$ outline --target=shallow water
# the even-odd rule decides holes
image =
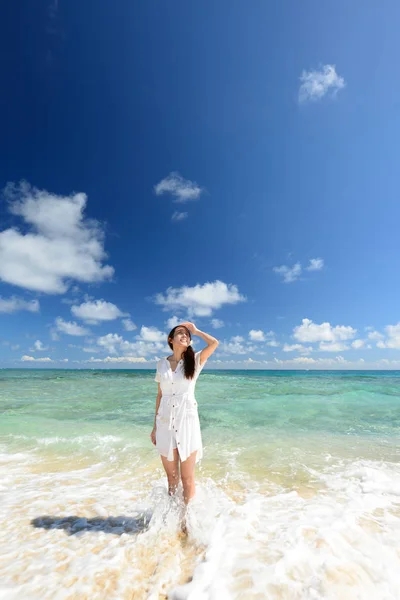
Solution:
[[[7,599],[187,599],[353,599],[358,598],[399,599],[400,540],[400,372],[337,372],[203,371],[196,388],[204,445],[204,458],[196,468],[197,493],[189,508],[187,538],[180,531],[183,506],[180,489],[176,498],[169,498],[160,460],[149,439],[154,413],[156,386],[151,371],[0,371],[0,597]]]

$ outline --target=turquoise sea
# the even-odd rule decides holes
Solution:
[[[181,489],[175,498],[169,497],[160,458],[150,440],[157,387],[152,370],[0,370],[0,598],[8,600],[186,599],[195,600],[329,599],[396,600],[400,599],[400,371],[218,371],[205,368],[196,385],[205,456],[196,469],[197,493],[189,508],[187,538],[179,532],[182,512]]]

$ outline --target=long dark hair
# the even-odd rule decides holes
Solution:
[[[188,345],[187,349],[182,353],[182,357],[184,362],[184,370],[185,378],[190,379],[194,378],[195,366],[195,355],[192,346]],[[189,330],[184,325],[178,325],[172,329],[168,335],[168,344],[172,351],[174,346],[170,340],[174,338],[175,330],[179,327],[183,327],[187,332],[191,341],[191,334]]]

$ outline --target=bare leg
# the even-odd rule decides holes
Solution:
[[[194,477],[195,465],[197,451],[195,451],[184,461],[180,463],[182,486],[183,484],[183,496],[186,505],[195,494],[195,481]]]
[[[166,457],[160,456],[167,476],[168,482],[168,491],[169,495],[174,495],[178,486],[179,480],[179,457],[178,450],[174,448],[173,452],[174,456],[174,461],[168,461]]]

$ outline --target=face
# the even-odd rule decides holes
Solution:
[[[178,326],[175,330],[173,339],[171,340],[173,345],[176,346],[174,345],[187,348],[190,343],[191,339],[189,334],[186,328],[184,327],[180,327]]]

